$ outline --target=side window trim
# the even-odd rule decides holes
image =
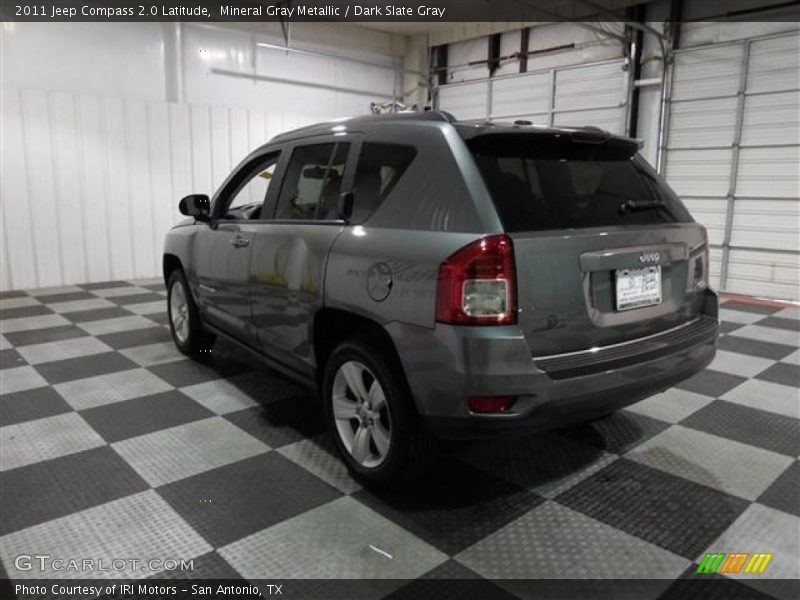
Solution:
[[[270,185],[267,191],[266,197],[263,204],[260,219],[254,222],[274,222],[280,190],[282,189],[284,176],[289,164],[294,148],[285,146],[281,148],[281,154],[273,176],[276,185]]]
[[[320,213],[322,206],[322,192],[331,180],[331,167],[336,157],[339,147],[342,142],[336,141],[330,154],[325,168],[325,172],[320,192],[320,196],[317,200],[317,204],[314,213],[314,217],[313,221],[317,221],[326,220],[320,218]],[[345,170],[347,167],[347,162],[345,159]]]
[[[225,181],[213,198],[211,214],[213,220],[220,220],[223,213],[238,194],[256,174],[256,167],[268,161],[277,155],[278,159],[273,177],[278,180],[279,168],[284,161],[285,152],[283,148],[270,148],[238,167]],[[230,222],[259,222],[262,218],[250,220],[244,219],[225,219]],[[262,212],[265,207],[266,200],[275,186],[269,185],[265,198],[262,202]]]

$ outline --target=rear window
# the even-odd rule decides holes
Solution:
[[[628,143],[611,139],[600,143],[574,141],[568,136],[552,136],[509,134],[479,136],[468,143],[505,229],[510,232],[609,226],[692,222],[691,216],[674,193],[641,157],[635,155],[636,148]]]
[[[361,223],[371,216],[390,193],[410,164],[416,154],[416,150],[410,146],[394,144],[365,142],[362,146],[356,171],[353,193],[354,199],[350,223]]]

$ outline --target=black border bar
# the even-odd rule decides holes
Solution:
[[[502,22],[607,21],[618,15],[619,20],[624,20],[628,9],[637,5],[646,4],[647,0],[489,0],[110,0],[0,0],[0,20],[38,22],[112,22],[164,22],[175,21],[198,22],[322,22]],[[800,22],[800,0],[682,0],[692,3],[692,20],[781,21]]]

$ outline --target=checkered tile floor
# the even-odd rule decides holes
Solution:
[[[664,581],[656,596],[677,598],[705,551],[773,552],[773,561],[760,577],[732,576],[740,597],[761,597],[767,578],[800,578],[800,427],[799,312],[728,301],[722,306],[723,332],[716,361],[706,371],[666,392],[599,422],[524,439],[462,444],[447,454],[430,477],[404,493],[376,494],[359,487],[334,456],[314,396],[262,368],[241,351],[221,342],[204,363],[188,360],[174,349],[166,325],[164,283],[150,280],[1,293],[0,408],[0,560],[9,579],[78,577],[75,573],[16,570],[13,558],[21,553],[71,557],[194,559],[194,572],[169,575],[218,578],[377,578],[396,581],[391,598],[425,597],[424,581],[433,578],[468,579],[482,597],[512,598],[525,595],[519,580],[549,578],[656,578]],[[112,575],[142,579],[154,573],[130,570]],[[777,586],[769,594],[789,596]]]

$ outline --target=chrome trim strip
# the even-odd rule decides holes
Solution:
[[[610,345],[597,347],[590,349],[574,351],[566,353],[532,357],[534,361],[541,361],[579,355],[594,355],[609,349],[616,348],[641,342],[650,339],[662,336],[666,334],[674,332],[698,322],[704,318],[702,316],[670,329],[643,337],[625,341]]]

